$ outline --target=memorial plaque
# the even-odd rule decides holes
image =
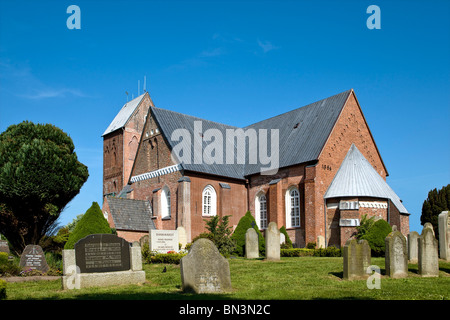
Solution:
[[[74,246],[75,252],[76,265],[80,268],[80,273],[86,273],[105,272],[130,270],[130,244],[124,239],[112,234],[92,234],[78,241]]]
[[[42,248],[38,245],[27,245],[22,253],[19,265],[24,269],[22,270],[27,270],[31,269],[40,271],[45,273],[50,269],[46,261],[44,252]]]
[[[149,247],[151,251],[155,251],[163,253],[168,253],[166,252],[172,251],[179,252],[178,230],[150,230]]]

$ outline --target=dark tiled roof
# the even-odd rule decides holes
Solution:
[[[147,231],[152,229],[156,229],[154,224],[151,219],[152,211],[149,201],[110,197],[106,197],[110,208],[110,212],[114,222],[116,229],[122,230]]]
[[[257,133],[261,129],[267,129],[268,147],[267,154],[271,155],[270,144],[270,129],[279,129],[279,168],[310,161],[317,160],[322,149],[352,89],[341,93],[280,115],[256,123],[243,128],[244,132],[249,129],[255,129]],[[191,149],[193,154],[195,144],[202,145],[202,150],[212,142],[193,130],[195,121],[201,121],[201,133],[209,129],[217,129],[223,136],[223,164],[214,163],[212,158],[203,158],[201,163],[197,164],[192,160],[191,163],[182,163],[183,170],[187,170],[240,179],[244,179],[248,175],[259,173],[262,167],[267,167],[267,165],[257,164],[249,164],[248,157],[250,152],[259,152],[255,150],[249,150],[248,139],[244,151],[232,140],[230,145],[234,145],[235,157],[231,164],[226,163],[226,146],[228,137],[226,133],[227,129],[235,130],[239,128],[155,107],[150,108],[168,143],[172,149],[176,146]],[[178,129],[186,129],[190,134],[191,141],[175,137],[179,140],[172,141],[172,134]],[[237,155],[246,157],[245,164],[238,163]],[[194,154],[190,157],[194,160]]]

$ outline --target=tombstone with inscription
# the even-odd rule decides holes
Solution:
[[[181,259],[180,266],[182,288],[184,292],[205,293],[219,293],[231,291],[231,282],[229,264],[226,258],[221,255],[213,242],[208,239],[202,238],[195,241],[187,255]]]
[[[428,222],[425,224],[421,234],[418,240],[418,273],[423,277],[438,277],[439,275],[438,247],[438,242],[435,236],[432,224]]]
[[[259,258],[259,242],[258,235],[254,228],[249,228],[246,233],[245,238],[245,256],[248,260],[249,259]]]
[[[266,231],[266,259],[269,260],[280,260],[280,232],[275,222],[270,222]]]
[[[413,231],[408,234],[408,259],[410,263],[417,264],[418,262],[418,239],[420,235],[415,231]]]
[[[150,251],[156,251],[162,253],[166,253],[172,251],[179,252],[179,247],[178,230],[150,230],[149,239],[149,247]]]
[[[440,258],[446,260],[446,261],[450,261],[450,216],[449,211],[444,211],[439,214],[438,219],[439,241]]]
[[[369,276],[366,271],[371,264],[371,250],[367,240],[363,240],[349,239],[346,243],[343,249],[343,278],[347,280],[363,279]]]
[[[401,232],[396,230],[396,228],[393,228],[394,231],[389,234],[385,239],[385,261],[386,275],[392,278],[403,278],[408,276],[408,264],[406,239]]]
[[[72,250],[63,250],[63,276],[62,281],[63,289],[68,289],[127,284],[145,283],[145,273],[142,269],[142,264],[141,249],[137,241],[131,248],[129,243],[124,239],[112,234],[94,234],[85,237],[77,242]]]
[[[48,271],[49,267],[46,261],[45,255],[42,248],[38,245],[27,245],[24,250],[21,256],[19,266],[24,270],[36,270],[40,271],[44,273]]]

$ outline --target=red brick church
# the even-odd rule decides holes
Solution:
[[[236,226],[243,215],[250,210],[262,232],[272,220],[280,227],[284,225],[295,247],[302,247],[311,242],[325,242],[325,246],[341,246],[353,235],[362,215],[366,214],[387,220],[405,235],[409,232],[409,214],[399,198],[386,182],[388,173],[354,91],[350,90],[242,128],[238,128],[155,107],[147,92],[125,104],[103,134],[103,211],[111,227],[116,228],[118,235],[130,241],[136,241],[152,229],[175,229],[181,225],[185,228],[188,242],[205,230],[205,220],[215,215],[231,215],[230,224]],[[276,148],[272,147],[265,155],[278,155],[277,168],[273,172],[261,170],[266,163],[253,162],[252,155],[261,155],[262,146],[252,147],[250,141],[252,132],[269,134],[265,141],[277,141]],[[245,132],[244,143],[237,142],[230,132]],[[200,152],[189,162],[191,150]],[[224,146],[211,152],[212,140],[216,146]],[[232,161],[216,161],[225,158]]]

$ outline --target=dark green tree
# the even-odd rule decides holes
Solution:
[[[38,244],[40,239],[50,230],[64,208],[79,192],[89,175],[87,167],[78,161],[72,139],[60,129],[50,124],[44,125],[25,121],[19,124],[9,126],[6,131],[0,134],[0,233],[6,236],[15,252],[21,253],[27,244]]]
[[[443,211],[448,211],[450,207],[450,185],[444,186],[439,190],[435,189],[429,191],[427,199],[423,202],[421,217],[421,225],[423,225],[427,222],[430,222],[433,226],[434,231],[437,238],[439,237],[438,232],[438,215]]]
[[[363,239],[367,240],[371,248],[372,254],[374,256],[385,256],[385,238],[392,232],[392,228],[386,220],[380,219],[375,222],[370,228],[360,239]]]
[[[104,217],[100,208],[97,202],[93,202],[91,206],[82,217],[76,224],[74,230],[69,236],[67,241],[64,246],[64,249],[73,249],[75,244],[81,239],[89,235],[94,234],[111,234],[112,231],[107,221]]]
[[[213,241],[216,246],[221,254],[225,256],[229,256],[233,252],[235,248],[235,242],[231,238],[232,231],[232,227],[228,226],[229,222],[229,215],[221,217],[217,216],[213,216],[212,218],[203,220],[206,222],[206,227],[211,235],[209,238]]]
[[[236,242],[236,246],[235,253],[240,256],[244,256],[245,252],[245,235],[248,229],[253,227],[258,234],[259,248],[260,255],[265,255],[265,240],[260,231],[257,225],[255,220],[250,211],[247,211],[245,215],[240,219],[238,224],[231,238]]]

